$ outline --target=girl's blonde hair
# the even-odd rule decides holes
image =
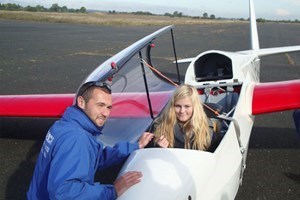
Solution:
[[[165,109],[160,117],[156,121],[157,126],[155,128],[154,135],[158,138],[163,135],[169,142],[169,147],[174,147],[174,127],[177,122],[177,118],[175,112],[175,103],[178,99],[182,99],[187,97],[191,99],[193,108],[193,112],[192,116],[182,127],[185,134],[185,148],[188,149],[207,150],[210,145],[211,138],[209,130],[209,126],[207,117],[204,111],[202,103],[200,101],[199,96],[197,90],[193,86],[185,84],[178,87],[175,91],[171,99],[168,103]],[[191,141],[192,146],[190,146],[190,139]]]

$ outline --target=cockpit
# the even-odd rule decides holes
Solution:
[[[231,59],[224,55],[217,53],[210,53],[200,57],[195,61],[194,66],[195,79],[197,82],[208,81],[214,81],[224,79],[231,79],[233,78],[232,65]]]

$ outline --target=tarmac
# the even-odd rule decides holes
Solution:
[[[7,20],[0,19],[0,94],[27,94],[74,93],[79,85],[90,72],[108,58],[134,42],[160,28],[159,26],[130,27],[98,26],[66,24],[43,23]],[[296,134],[294,123],[292,119],[292,110],[257,116],[252,132],[243,181],[236,196],[236,200],[251,200],[280,199],[291,200],[300,199],[300,136]],[[0,199],[24,199],[33,172],[35,161],[45,134],[55,119],[13,118],[0,118],[0,154],[2,166],[0,170]],[[178,58],[193,57],[206,50],[214,49],[232,51],[237,51],[249,49],[249,28],[247,23],[236,24],[200,25],[192,25],[176,26],[174,30]],[[300,77],[300,52],[265,57],[261,59],[261,82],[279,81],[296,79]],[[261,48],[295,45],[300,45],[300,24],[263,23],[258,25]],[[183,78],[185,68],[181,68],[180,71]]]

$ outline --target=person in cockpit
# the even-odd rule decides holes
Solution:
[[[199,95],[195,87],[185,84],[180,86],[175,90],[173,95],[162,114],[155,120],[151,127],[149,131],[154,133],[154,137],[153,141],[149,145],[149,146],[169,148],[180,148],[210,151],[211,147],[214,142],[215,138],[212,127],[212,123],[207,116],[204,111],[203,106],[199,99]]]

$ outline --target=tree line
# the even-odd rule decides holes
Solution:
[[[23,7],[17,4],[8,3],[6,4],[1,4],[0,2],[0,10],[17,11],[21,11],[40,12],[63,12],[82,13],[86,13],[87,11],[85,7],[81,7],[80,9],[74,9],[72,8],[70,9],[65,6],[60,7],[57,3],[53,4],[52,5],[50,8],[45,8],[44,6],[38,5],[34,7],[29,5],[25,7]]]
[[[53,4],[50,8],[45,8],[44,6],[38,5],[34,7],[29,5],[25,7],[23,7],[17,4],[8,3],[6,4],[1,4],[0,2],[0,10],[16,11],[20,11],[41,12],[61,12],[82,13],[86,13],[88,12],[86,8],[84,7],[79,8],[81,9],[74,9],[72,8],[70,9],[65,6],[60,7],[57,3]],[[216,18],[215,14],[210,14],[206,13],[206,12],[199,16],[191,16],[193,17],[183,14],[184,13],[177,11],[172,12],[174,13],[167,13],[163,14],[163,16],[174,17],[187,17],[195,19],[212,19],[210,20],[219,19],[225,19],[220,17]],[[150,12],[136,11],[138,12],[131,12],[131,14],[140,15],[157,15]],[[300,23],[299,19],[294,19],[296,20],[276,20],[275,22]],[[267,22],[273,22],[275,21],[273,20],[267,20],[262,18],[258,18],[257,21],[258,22],[262,23]],[[114,10],[110,11],[107,12],[110,14],[125,13],[129,13],[127,12],[118,12]],[[245,19],[241,18],[239,19],[231,19],[234,20],[238,20],[242,21],[246,20],[248,21],[250,19]]]
[[[87,11],[88,10],[84,7],[79,8],[81,9],[76,9],[70,8],[72,9],[67,8],[67,6],[60,6],[56,3],[54,4],[49,8],[45,8],[44,6],[38,5],[34,7],[29,5],[25,7],[23,7],[17,4],[12,3],[2,4],[0,2],[0,10],[17,11],[21,11],[40,12],[73,12],[86,13]],[[181,12],[177,11],[172,12],[174,13],[165,13],[164,16],[175,17],[189,17],[191,16],[185,15]],[[209,16],[207,13],[203,13],[202,17],[192,17],[194,18],[213,19],[217,18],[213,14]],[[138,12],[132,12],[132,14],[141,15],[157,15],[150,12],[136,11]],[[112,11],[108,11],[108,13],[113,14],[119,13],[114,10]]]
[[[202,16],[203,17],[198,16],[196,17],[192,17],[188,15],[182,14],[184,13],[177,11],[172,12],[174,13],[166,13],[160,16],[177,17],[185,17],[196,18],[200,19],[198,18],[207,19],[216,19],[215,15],[211,14],[213,15],[207,15],[209,14],[205,12]],[[131,14],[140,15],[146,15],[157,16],[157,14],[154,14],[150,12],[138,11],[136,12],[131,12]],[[110,14],[126,13],[128,12],[118,12],[114,10],[111,10],[107,12]]]

